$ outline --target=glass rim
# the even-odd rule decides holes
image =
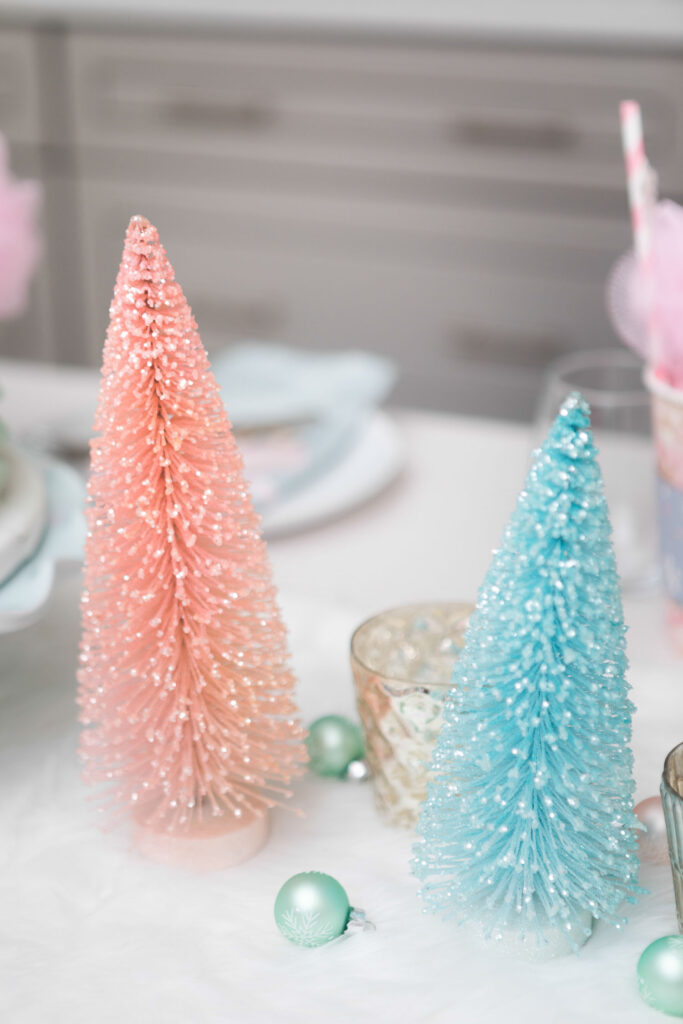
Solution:
[[[662,783],[673,796],[677,799],[683,801],[683,796],[672,787],[667,778],[667,766],[670,758],[679,751],[683,751],[683,740],[674,746],[666,755],[664,761],[662,775]]]
[[[669,403],[680,407],[683,403],[683,394],[681,390],[666,382],[657,377],[652,366],[645,366],[643,373],[643,382],[649,393]]]
[[[350,651],[351,659],[357,663],[362,669],[376,677],[385,683],[415,688],[416,686],[426,689],[442,689],[447,690],[451,688],[451,680],[440,682],[418,683],[415,679],[387,674],[374,668],[359,656],[356,647],[358,637],[361,631],[376,621],[381,619],[385,616],[395,613],[405,612],[411,609],[445,608],[461,609],[467,612],[467,619],[475,611],[476,606],[473,602],[459,601],[417,601],[390,607],[372,615],[362,621],[353,631],[350,642]]]
[[[554,378],[571,389],[578,390],[592,407],[608,407],[623,404],[625,398],[644,406],[649,403],[649,392],[643,387],[626,388],[611,390],[592,386],[582,387],[567,380],[568,375],[579,370],[604,367],[609,366],[637,370],[638,379],[642,381],[643,375],[643,363],[636,355],[628,351],[603,347],[595,350],[586,349],[564,355],[549,364],[546,371],[546,380],[550,381]]]

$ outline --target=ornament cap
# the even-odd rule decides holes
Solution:
[[[346,770],[345,777],[347,781],[356,782],[367,782],[371,777],[371,771],[368,762],[364,757],[350,762]]]
[[[376,930],[374,923],[368,919],[366,913],[363,909],[352,907],[349,916],[349,920],[345,931],[339,938],[341,939],[359,932]]]

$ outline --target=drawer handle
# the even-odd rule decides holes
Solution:
[[[200,297],[195,298],[192,304],[202,337],[206,334],[218,339],[217,344],[222,346],[226,341],[248,336],[255,337],[272,336],[283,331],[286,324],[286,317],[282,308],[277,302],[255,301],[234,302],[217,300],[208,296]],[[210,349],[217,347],[209,344]]]
[[[577,131],[570,125],[543,121],[526,123],[501,120],[465,119],[452,123],[448,132],[452,141],[485,148],[533,149],[539,151],[552,153],[565,152],[577,146],[579,137]]]
[[[165,120],[176,128],[200,130],[214,130],[218,129],[248,132],[264,131],[276,120],[276,109],[268,104],[254,100],[209,103],[186,99],[170,100],[164,104],[163,113]]]
[[[480,362],[513,364],[527,366],[540,366],[567,352],[572,347],[569,338],[550,332],[533,333],[529,332],[503,332],[465,325],[461,325],[448,331],[448,346],[451,352],[465,359]]]

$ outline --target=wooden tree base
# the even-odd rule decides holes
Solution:
[[[265,845],[269,830],[268,815],[245,814],[241,817],[225,816],[211,818],[192,826],[189,831],[169,832],[146,823],[141,809],[134,822],[134,844],[138,851],[151,860],[167,865],[202,872],[216,871],[235,866],[251,858]]]

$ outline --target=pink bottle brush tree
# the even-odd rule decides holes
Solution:
[[[37,217],[41,194],[39,185],[32,181],[18,181],[10,174],[7,147],[4,137],[0,134],[0,319],[16,317],[22,313],[26,305],[30,280],[40,257],[41,245],[37,224]]]
[[[306,756],[293,693],[295,681],[289,667],[286,634],[277,605],[267,551],[242,473],[242,461],[192,314],[153,226],[142,217],[131,219],[110,313],[91,456],[79,691],[82,749],[86,780],[105,788],[104,806],[132,810],[143,852],[162,860],[195,859],[199,867],[236,862],[254,852],[265,839],[267,810],[288,798],[291,779],[302,771]]]

